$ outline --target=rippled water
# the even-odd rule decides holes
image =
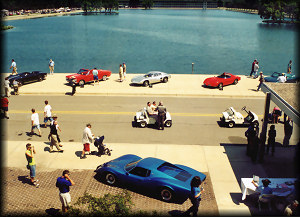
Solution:
[[[293,72],[297,71],[297,28],[291,25],[274,25],[262,24],[261,20],[258,15],[247,14],[220,10],[156,10],[120,10],[119,15],[64,16],[12,21],[6,21],[5,24],[17,27],[3,32],[4,46],[2,71],[8,73],[12,57],[16,60],[19,72],[24,71],[42,70],[48,72],[48,62],[51,57],[55,62],[55,72],[68,73],[77,72],[80,67],[90,68],[97,67],[112,70],[113,73],[117,73],[119,64],[126,61],[128,73],[144,73],[151,70],[158,70],[170,73],[192,73],[192,61],[194,65],[194,73],[200,74],[217,74],[225,71],[238,74],[250,74],[252,59],[257,58],[260,63],[260,68],[266,75],[274,71],[285,72],[289,59],[293,61]]]

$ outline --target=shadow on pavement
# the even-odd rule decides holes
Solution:
[[[115,187],[116,187],[128,190],[141,195],[167,203],[183,204],[187,199],[188,198],[177,198],[173,200],[170,202],[166,202],[160,199],[157,193],[158,192],[152,192],[150,191],[146,188],[138,188],[134,186],[125,186],[124,184],[120,183],[118,184],[116,184]],[[111,186],[107,184],[100,175],[96,174],[94,175],[94,179],[95,179],[100,182],[108,186]]]
[[[48,208],[50,209],[46,209],[45,211],[48,215],[57,216],[63,216],[62,213],[58,212],[61,210],[53,208]]]
[[[32,185],[30,179],[29,177],[28,179],[28,175],[24,176],[18,176],[18,180],[22,182],[23,184],[27,184]]]

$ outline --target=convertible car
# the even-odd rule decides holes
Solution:
[[[32,72],[27,72],[19,73],[15,75],[12,75],[8,76],[8,79],[10,83],[11,88],[13,85],[13,81],[15,80],[21,85],[28,83],[32,83],[33,82],[45,80],[48,74],[40,71],[34,71]]]
[[[176,164],[172,164],[163,160],[151,157],[145,158],[144,159],[136,155],[128,154],[120,157],[98,166],[95,171],[108,185],[115,185],[118,183],[139,187],[150,192],[156,193],[159,198],[165,202],[169,202],[176,198],[187,199],[190,193],[190,182],[194,176],[199,176],[203,182],[206,178],[206,175],[186,166]]]
[[[155,83],[162,82],[167,83],[169,78],[172,76],[164,72],[156,71],[151,71],[147,73],[147,74],[134,77],[133,79],[132,77],[131,83],[136,84],[140,84],[146,87],[150,84]]]
[[[220,75],[216,77],[216,76],[208,78],[204,80],[204,86],[209,87],[217,87],[221,89],[224,86],[232,84],[237,84],[240,79],[241,81],[241,77],[225,72]]]
[[[287,79],[286,83],[294,83],[300,80],[300,77],[295,75],[296,74],[291,74],[285,73],[285,75]],[[283,73],[276,72],[273,72],[272,75],[264,78],[265,80],[265,82],[277,82],[277,78]]]
[[[79,85],[81,85],[80,86],[90,82],[94,81],[93,77],[93,73],[91,72],[95,69],[88,70],[90,69],[82,69],[84,68],[80,69],[78,73],[74,74],[68,75],[66,77],[67,82],[72,83],[70,82],[74,82]],[[99,69],[97,69],[98,73],[98,79],[100,80],[102,79],[103,81],[107,80],[108,77],[111,76],[111,71],[107,70]]]

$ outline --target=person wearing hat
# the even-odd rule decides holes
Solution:
[[[285,75],[285,73],[283,73],[277,78],[277,82],[280,83],[284,83],[288,80],[287,79]]]
[[[265,81],[262,70],[260,73],[259,83],[257,91],[259,91],[263,82]]]
[[[53,152],[53,146],[55,146],[59,152],[63,152],[63,150],[59,147],[63,147],[62,146],[60,143],[61,141],[58,134],[58,129],[61,133],[61,130],[58,124],[57,119],[57,115],[55,114],[52,116],[53,120],[50,125],[50,132],[48,138],[48,140],[49,138],[51,143],[50,146],[50,152]]]
[[[166,108],[167,107],[163,106],[163,102],[160,101],[158,107],[157,106],[158,118],[158,129],[162,128],[163,131],[164,129],[164,122],[166,118]]]
[[[124,61],[123,63],[123,75],[125,81],[126,79],[126,65]]]

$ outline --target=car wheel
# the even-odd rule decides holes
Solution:
[[[238,82],[238,79],[235,79],[234,82],[235,86]]]
[[[143,86],[147,87],[149,84],[149,80],[148,82],[147,80],[143,82]]]
[[[80,80],[78,84],[80,85],[78,86],[81,86],[85,84],[85,81],[84,80]]]
[[[145,121],[141,121],[140,123],[140,127],[143,128],[144,128],[148,125],[147,124]]]
[[[107,76],[105,74],[102,79],[104,81],[108,80],[107,79]]]
[[[221,82],[218,86],[219,89],[222,89],[223,88],[223,84]]]
[[[166,188],[162,188],[160,191],[160,197],[163,201],[168,202],[170,202],[173,198],[173,191],[171,189],[164,187]]]
[[[231,128],[233,128],[235,124],[233,123],[235,122],[231,121],[228,123],[228,127]]]
[[[39,81],[42,81],[43,79],[43,77],[39,77]]]
[[[164,77],[163,80],[164,83],[167,83],[168,81],[168,77]]]
[[[171,127],[172,126],[172,122],[173,121],[170,120],[166,121],[165,126],[167,127]]]
[[[117,180],[116,179],[115,175],[111,173],[106,173],[105,178],[106,183],[110,185],[115,185]]]

